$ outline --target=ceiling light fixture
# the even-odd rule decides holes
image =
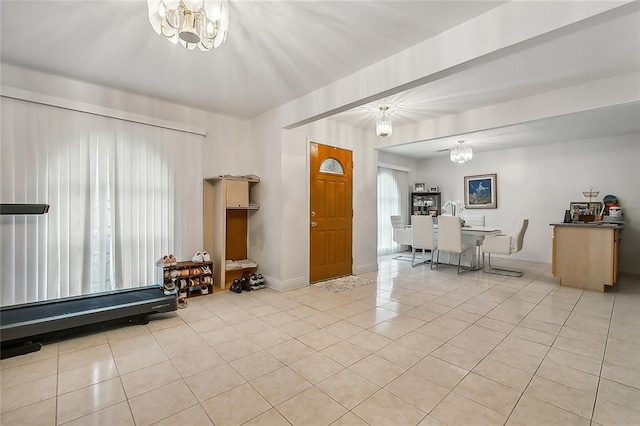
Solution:
[[[386,106],[382,106],[379,108],[381,111],[381,115],[378,119],[376,123],[376,135],[382,137],[386,137],[392,135],[392,124],[390,118],[386,114],[388,107]]]
[[[208,51],[212,48],[217,48],[225,41],[229,22],[229,10],[227,0],[147,0],[149,20],[156,33],[165,37],[171,42],[175,44],[179,42],[186,48],[190,50],[197,46],[203,51]]]
[[[471,147],[467,145],[467,146],[461,145],[466,141],[459,141],[457,146],[453,148],[450,152],[450,160],[453,162],[459,163],[461,164],[471,160],[473,157],[473,151]]]

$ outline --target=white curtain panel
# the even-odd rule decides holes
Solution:
[[[409,197],[408,188],[408,172],[382,167],[378,167],[377,186],[377,212],[378,224],[377,249],[378,255],[382,255],[400,251],[401,245],[396,244],[393,240],[393,230],[390,218],[393,215],[400,215],[404,218],[408,218],[408,201]]]
[[[0,203],[46,203],[51,205],[48,215],[0,216],[0,263],[2,282],[0,305],[8,305],[153,284],[157,281],[155,262],[162,255],[171,253],[185,259],[202,246],[202,167],[203,137],[198,135],[2,97],[2,125],[0,145]]]

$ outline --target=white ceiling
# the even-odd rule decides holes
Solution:
[[[224,115],[246,119],[251,118],[351,74],[500,5],[506,1],[302,0],[230,0],[231,20],[227,41],[218,49],[208,52],[188,51],[157,36],[149,24],[145,0],[96,1],[64,1],[0,0],[0,59],[4,62],[162,99]],[[640,15],[637,6],[633,12],[573,28],[468,67],[463,71],[330,117],[350,126],[373,130],[378,107],[383,104],[389,105],[394,123],[397,127],[606,77],[640,70]],[[452,147],[458,139],[467,139],[477,152],[534,144],[640,131],[640,103],[560,117],[538,122],[386,148],[390,152],[420,158],[447,154],[437,151]]]
[[[238,118],[251,118],[344,77],[499,5],[505,1],[376,1],[230,0],[230,24],[226,41],[220,48],[207,52],[189,51],[156,35],[149,23],[146,0],[92,1],[63,1],[1,0],[1,60],[5,62],[116,88],[152,96]]]

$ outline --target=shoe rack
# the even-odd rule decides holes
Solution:
[[[162,281],[165,292],[175,290],[181,297],[189,297],[213,293],[214,277],[214,267],[213,262],[203,262],[181,261],[174,265],[169,265],[157,266],[162,277],[158,281]]]
[[[235,264],[231,267],[226,260],[241,260],[250,258],[248,247],[249,238],[248,225],[253,212],[259,209],[259,205],[251,200],[251,191],[260,180],[256,175],[249,176],[218,176],[204,179],[204,250],[210,253],[214,264],[215,280],[217,286],[221,289],[228,288],[234,279],[250,276],[257,269],[257,264],[253,263],[249,266]]]

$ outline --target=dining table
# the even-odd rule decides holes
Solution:
[[[477,248],[476,252],[470,261],[470,268],[472,271],[476,271],[484,267],[480,260],[481,258],[481,248],[482,242],[487,235],[496,235],[501,233],[501,229],[491,226],[462,226],[461,230],[463,239],[469,241],[473,241]],[[438,224],[434,222],[434,234],[437,235],[438,229]]]

